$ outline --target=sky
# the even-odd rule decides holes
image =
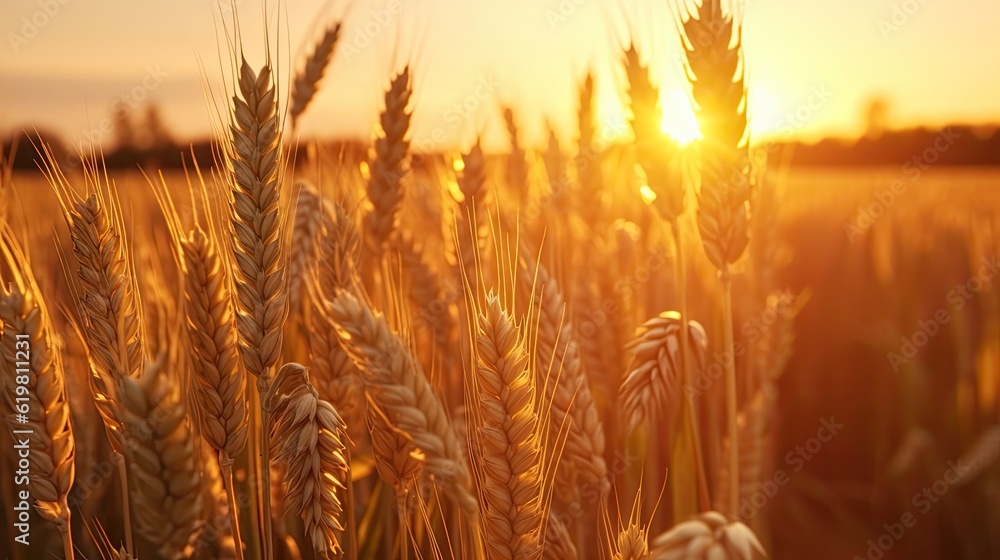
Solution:
[[[187,139],[211,133],[213,118],[209,97],[218,99],[231,66],[226,34],[232,34],[234,13],[238,15],[244,49],[251,64],[258,67],[265,58],[264,30],[269,32],[271,54],[279,70],[279,83],[286,83],[328,25],[343,20],[343,36],[319,94],[305,114],[299,132],[304,135],[369,137],[373,133],[383,91],[395,70],[408,62],[414,70],[413,144],[428,150],[467,146],[476,135],[502,138],[501,106],[513,105],[527,143],[543,143],[549,122],[562,142],[572,142],[578,85],[589,71],[596,76],[598,122],[613,136],[623,129],[621,51],[632,37],[660,86],[665,107],[665,130],[679,138],[690,135],[693,118],[671,13],[685,0],[348,0],[286,0],[264,4],[256,0],[224,0],[4,0],[0,5],[0,135],[31,126],[52,130],[73,141],[84,136],[106,140],[112,105],[123,103],[140,115],[148,103],[156,103],[175,138]],[[863,129],[863,108],[874,96],[890,100],[890,126],[1000,122],[1000,1],[981,0],[748,0],[742,8],[752,138],[756,140],[858,135]]]

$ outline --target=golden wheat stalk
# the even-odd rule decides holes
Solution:
[[[346,427],[334,407],[320,398],[314,386],[310,383],[307,369],[296,363],[288,363],[281,368],[276,376],[268,399],[272,417],[270,444],[275,460],[283,464],[287,470],[283,483],[285,491],[285,508],[300,515],[305,523],[305,534],[318,558],[330,558],[342,550],[338,536],[344,530],[341,521],[344,512],[338,493],[342,491],[350,475],[343,441]]]
[[[526,300],[532,302],[532,318],[537,314],[537,329],[534,347],[536,386],[544,388],[545,402],[552,404],[549,419],[550,442],[561,441],[560,434],[565,432],[565,443],[555,480],[555,487],[564,498],[571,499],[579,490],[577,478],[598,491],[603,498],[610,488],[605,458],[605,433],[590,388],[570,320],[566,315],[566,303],[555,280],[544,266],[522,258],[520,286]]]
[[[281,344],[282,325],[287,315],[287,302],[284,290],[284,270],[281,244],[280,185],[280,127],[275,89],[268,63],[256,74],[244,59],[239,69],[238,94],[232,95],[233,115],[229,151],[232,218],[230,222],[234,236],[234,249],[238,314],[239,350],[248,372],[258,378],[268,379],[270,368],[277,362]]]
[[[457,180],[460,191],[463,196],[458,209],[456,239],[459,264],[459,276],[464,270],[470,293],[478,297],[481,267],[477,266],[481,259],[481,253],[486,243],[488,217],[486,213],[486,200],[489,193],[486,187],[486,178],[485,159],[478,138],[476,142],[462,158],[462,171]]]
[[[508,187],[513,189],[519,206],[523,207],[529,195],[529,171],[526,153],[520,142],[518,127],[512,109],[506,107],[503,111],[503,116],[510,144],[510,152],[507,157],[506,178]]]
[[[575,545],[568,529],[555,513],[550,510],[548,517],[545,524],[544,537],[542,547],[541,560],[576,560],[579,556],[578,551]]]
[[[389,419],[392,426],[406,435],[425,457],[424,469],[436,482],[441,484],[464,511],[471,514],[477,511],[476,499],[470,493],[469,473],[458,438],[442,404],[435,394],[421,366],[405,343],[391,331],[385,318],[349,292],[342,291],[328,308],[344,346],[363,375],[367,388],[369,404],[375,407]]]
[[[642,526],[634,522],[630,522],[628,526],[624,528],[616,535],[614,544],[615,550],[612,560],[647,560],[649,551],[648,541],[646,531]]]
[[[199,405],[202,433],[207,442],[220,454],[220,464],[229,466],[245,447],[247,435],[247,404],[245,398],[245,379],[240,371],[233,317],[232,305],[221,261],[211,238],[200,228],[195,228],[181,243],[185,272],[185,303],[188,337],[192,353],[192,371],[196,386],[196,399]]]
[[[647,321],[637,330],[636,337],[625,347],[633,356],[631,364],[619,391],[619,396],[622,415],[625,419],[625,429],[628,434],[641,424],[651,422],[660,425],[659,420],[669,417],[668,428],[673,429],[682,396],[681,361],[681,320],[679,312],[668,311]],[[708,339],[704,329],[698,322],[690,321],[689,326],[689,343],[694,359],[694,365],[703,369],[706,359]]]
[[[367,197],[373,208],[365,217],[367,240],[372,249],[380,251],[398,226],[398,215],[404,195],[404,178],[408,170],[409,141],[407,137],[411,118],[410,100],[412,93],[409,67],[407,66],[393,78],[384,98],[385,107],[380,116],[381,133],[375,141],[375,156],[371,164],[370,178],[366,186]]]
[[[409,297],[415,309],[419,311],[421,316],[433,315],[429,325],[435,345],[443,357],[445,369],[448,368],[449,351],[454,329],[454,319],[451,306],[445,303],[441,280],[437,272],[427,260],[425,251],[409,230],[401,229],[394,239],[393,244],[407,278],[408,291]],[[433,313],[439,306],[443,309],[440,313]]]
[[[124,459],[128,451],[124,437],[124,413],[121,395],[125,378],[138,378],[143,366],[142,313],[134,294],[135,289],[121,227],[121,220],[110,189],[104,190],[97,179],[95,169],[84,170],[88,181],[99,188],[84,200],[72,190],[49,153],[46,176],[55,190],[68,225],[78,266],[80,285],[76,291],[90,368],[90,388],[114,453]],[[131,525],[131,511],[128,496],[128,473],[123,461],[118,471],[124,521],[125,549],[131,554],[134,550]]]
[[[474,458],[480,472],[480,507],[488,557],[509,559],[537,557],[540,545],[542,513],[542,502],[538,421],[529,357],[515,325],[496,297],[490,295],[479,317],[476,350],[477,358],[473,394],[476,421],[474,438],[479,457]]]
[[[654,540],[652,547],[651,558],[655,560],[750,560],[765,556],[764,550],[753,532],[744,524],[737,522],[728,523],[723,515],[717,512],[710,511],[702,514],[693,519],[678,524]]]
[[[676,154],[676,147],[668,135],[662,132],[661,125],[663,114],[659,88],[651,82],[649,68],[641,63],[638,53],[632,45],[625,53],[625,64],[631,113],[630,123],[634,134],[634,148],[636,161],[645,172],[647,185],[656,195],[653,204],[666,220],[673,222],[684,212],[685,202],[685,192],[679,177],[673,171],[673,161]]]
[[[74,481],[74,463],[76,447],[70,416],[61,351],[45,303],[30,271],[29,262],[8,230],[4,229],[0,246],[4,259],[12,272],[12,279],[0,279],[0,363],[5,363],[5,376],[0,382],[8,409],[18,412],[25,421],[16,424],[13,418],[6,419],[15,443],[28,441],[28,461],[31,466],[28,484],[37,511],[43,519],[56,525],[60,533],[65,559],[74,558],[71,525],[71,513],[67,498]]]
[[[303,68],[295,77],[293,81],[289,112],[293,128],[296,126],[299,118],[306,109],[317,93],[319,83],[322,79],[332,57],[340,35],[341,26],[339,22],[326,30],[323,36],[307,59]]]
[[[688,53],[688,67],[694,98],[698,106],[699,127],[703,138],[701,145],[701,177],[698,204],[697,220],[703,246],[710,262],[719,270],[724,295],[723,308],[728,420],[728,433],[731,449],[729,460],[730,484],[730,512],[738,509],[739,476],[738,471],[737,385],[733,347],[732,291],[729,267],[742,255],[749,241],[749,212],[750,188],[747,149],[743,140],[747,130],[740,27],[732,14],[724,14],[720,0],[703,0],[696,13],[688,13],[688,19],[683,24],[685,47]]]
[[[256,74],[244,58],[241,63],[232,106],[226,155],[229,161],[230,202],[232,213],[230,222],[234,238],[233,247],[239,352],[246,371],[256,377],[258,398],[267,393],[271,369],[277,362],[280,353],[283,325],[289,311],[285,283],[285,257],[281,243],[282,219],[280,208],[281,125],[277,109],[277,94],[269,61]],[[264,558],[270,560],[272,551],[272,526],[270,500],[269,448],[261,442],[257,479],[261,482],[259,492]],[[268,413],[262,406],[260,442],[267,441]]]
[[[123,379],[123,391],[121,395],[125,410],[126,438],[130,446],[131,471],[134,476],[133,497],[136,501],[135,516],[137,531],[154,547],[161,558],[178,559],[189,557],[203,525],[201,481],[194,441],[185,408],[178,391],[179,372],[169,372],[168,368],[175,367],[176,361],[162,353],[157,362],[148,366],[140,379]]]

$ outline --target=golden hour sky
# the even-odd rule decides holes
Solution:
[[[589,66],[597,73],[599,119],[613,131],[621,128],[618,57],[633,28],[644,59],[652,56],[666,105],[666,129],[679,138],[690,133],[691,121],[667,0],[361,0],[355,1],[286,0],[282,5],[270,1],[267,16],[283,77],[300,62],[327,23],[345,17],[344,34],[319,95],[304,117],[303,134],[369,136],[394,62],[413,61],[416,83],[413,142],[428,149],[468,143],[476,133],[500,137],[499,105],[515,105],[529,142],[541,142],[545,119],[553,122],[563,142],[569,142],[575,125],[575,88]],[[891,125],[1000,122],[1000,2],[988,0],[748,0],[744,26],[753,135],[814,139],[826,135],[853,135],[862,131],[862,106],[875,94],[891,99]],[[0,3],[0,134],[30,126],[54,130],[72,141],[106,124],[112,104],[121,100],[141,113],[144,102],[156,101],[175,136],[185,140],[211,131],[199,60],[217,88],[220,76],[220,37],[231,13],[225,0],[176,0],[169,2],[122,0],[5,0]],[[258,0],[237,0],[248,56],[255,67],[262,61],[264,17]]]

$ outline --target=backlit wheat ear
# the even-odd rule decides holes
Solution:
[[[165,370],[173,364],[162,356],[158,362],[149,366],[140,379],[126,378],[123,382],[122,400],[126,411],[126,436],[131,449],[130,462],[131,472],[134,478],[133,498],[136,503],[135,512],[136,530],[154,547],[161,558],[176,559],[188,558],[203,526],[201,483],[193,436],[184,407],[179,395],[175,373]]]
[[[423,248],[408,230],[400,230],[393,243],[407,278],[409,296],[420,317],[427,318],[436,346],[446,359],[450,355],[449,348],[454,327],[454,318],[450,307],[445,303],[441,280],[439,276],[426,259]]]
[[[653,543],[651,557],[655,560],[751,560],[765,556],[764,550],[753,532],[745,525],[738,522],[728,523],[723,515],[717,512],[706,512],[691,520],[680,523],[655,539]]]
[[[202,229],[196,228],[181,243],[185,272],[185,307],[189,342],[191,346],[193,378],[196,389],[195,396],[200,408],[201,431],[206,441],[220,454],[220,461],[227,466],[244,450],[247,439],[247,403],[245,399],[245,378],[239,368],[232,304],[224,271],[212,240]]]
[[[27,459],[31,466],[28,485],[37,511],[44,519],[56,525],[60,532],[65,559],[73,558],[71,514],[67,498],[74,481],[74,464],[76,445],[71,424],[60,348],[44,302],[31,274],[29,262],[5,230],[0,248],[6,262],[14,273],[13,281],[0,278],[0,363],[4,363],[4,378],[0,383],[4,390],[4,399],[9,409],[23,415],[24,422],[16,422],[14,417],[6,419],[15,443],[27,438],[29,444]]]
[[[515,121],[512,109],[506,107],[503,111],[503,116],[507,131],[510,144],[510,152],[507,157],[506,180],[509,188],[513,189],[519,204],[523,205],[527,200],[528,192],[528,165],[525,151],[520,142],[518,126]]]
[[[123,379],[140,377],[143,359],[143,352],[140,334],[141,324],[134,298],[132,281],[129,277],[125,251],[119,234],[109,221],[105,209],[94,193],[85,200],[76,202],[68,216],[81,285],[81,305],[86,331],[86,341],[93,371],[92,382],[96,405],[104,421],[113,449],[124,457],[126,450],[122,428],[123,417],[120,396]]]
[[[352,294],[343,291],[327,306],[344,346],[364,376],[370,404],[380,410],[391,421],[391,425],[406,435],[425,457],[425,472],[441,484],[466,513],[474,514],[477,510],[476,499],[471,495],[469,475],[461,447],[450,420],[427,379],[419,362],[401,339],[391,331],[385,319]]]
[[[477,257],[485,246],[488,218],[486,211],[486,196],[487,198],[485,160],[478,138],[467,154],[462,155],[463,169],[457,180],[463,198],[458,209],[456,229],[458,254],[461,268],[465,273],[469,286],[469,292],[475,295],[479,293],[478,289],[480,272],[477,263]]]
[[[248,372],[257,377],[267,378],[271,367],[277,362],[281,346],[282,326],[287,314],[287,302],[284,290],[284,270],[280,236],[282,220],[279,211],[280,124],[278,119],[276,94],[270,67],[266,63],[256,75],[244,58],[239,70],[238,93],[233,95],[233,116],[229,149],[232,216],[231,223],[235,239],[234,245],[238,315],[237,319],[240,354]]]
[[[290,241],[288,268],[289,295],[290,309],[292,314],[301,310],[305,282],[310,271],[310,266],[316,257],[316,245],[323,228],[325,202],[321,194],[312,183],[305,181],[297,181],[294,190],[298,192]]]
[[[577,560],[579,554],[567,527],[554,512],[550,512],[545,527],[544,541],[542,547],[541,560]]]
[[[605,433],[582,364],[579,349],[579,342],[575,340],[572,325],[566,314],[566,304],[557,284],[545,267],[522,259],[521,289],[525,299],[529,299],[538,318],[535,350],[537,386],[545,388],[545,402],[551,403],[550,422],[550,441],[559,441],[558,433],[566,431],[565,442],[555,481],[556,488],[562,496],[569,498],[578,492],[577,477],[603,494],[610,488],[604,456],[605,446]]]
[[[398,215],[404,195],[403,188],[403,179],[408,170],[409,141],[407,137],[410,125],[411,111],[409,105],[412,92],[408,65],[392,81],[384,96],[385,107],[380,116],[381,133],[375,142],[375,156],[371,164],[371,172],[367,187],[367,195],[372,207],[365,219],[368,242],[375,250],[380,250],[398,226]]]
[[[671,173],[671,161],[677,149],[668,136],[661,131],[661,123],[663,115],[659,89],[650,81],[649,68],[641,64],[638,53],[633,46],[626,51],[625,62],[626,75],[628,79],[628,91],[632,115],[630,123],[635,137],[634,144],[636,160],[645,173],[648,186],[656,195],[655,206],[667,220],[674,221],[683,213],[685,203],[684,190],[678,178]]]
[[[480,456],[476,458],[480,473],[481,514],[484,521],[485,538],[491,557],[516,559],[536,557],[540,546],[541,511],[540,454],[530,362],[516,327],[495,296],[490,296],[480,317],[476,348],[477,360],[474,395],[476,411],[475,439]]]
[[[636,523],[630,521],[630,524],[617,534],[615,541],[615,553],[611,560],[647,560],[649,552],[646,530]]]
[[[293,81],[289,113],[294,129],[300,117],[316,94],[319,84],[332,57],[340,35],[341,25],[338,21],[334,26],[327,29],[322,38],[308,58],[302,71],[298,73]]]
[[[735,25],[732,14],[723,14],[720,0],[702,0],[697,13],[691,13],[683,25],[694,98],[698,106],[698,118],[701,135],[701,185],[698,200],[698,224],[706,254],[714,266],[724,272],[741,256],[749,241],[749,207],[750,188],[748,177],[746,144],[742,142],[747,129],[747,121],[744,104],[745,95],[739,26]]]
[[[625,429],[628,434],[641,424],[648,422],[674,430],[683,390],[696,390],[696,387],[681,387],[681,320],[679,312],[669,311],[649,320],[638,329],[636,338],[625,347],[634,357],[619,392],[622,414],[625,419]],[[694,371],[702,371],[705,364],[708,340],[704,329],[698,322],[690,321],[688,334]],[[660,421],[668,420],[665,424]]]
[[[321,399],[311,383],[306,368],[296,363],[289,363],[282,367],[275,378],[271,402],[272,418],[270,444],[275,460],[284,464],[287,469],[284,481],[286,510],[295,512],[304,519],[306,536],[319,558],[333,558],[341,549],[338,536],[343,530],[341,519],[344,512],[338,493],[342,491],[349,474],[344,443],[345,425],[333,406]]]

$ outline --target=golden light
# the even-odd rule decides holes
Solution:
[[[662,96],[663,116],[661,122],[661,131],[667,134],[682,147],[702,137],[701,136],[697,121],[686,92],[681,89],[666,91]]]
[[[464,161],[462,157],[455,157],[452,164],[454,172],[462,172],[465,168]]]
[[[652,204],[656,200],[657,196],[655,192],[646,184],[642,184],[639,189],[641,198],[647,205]]]

